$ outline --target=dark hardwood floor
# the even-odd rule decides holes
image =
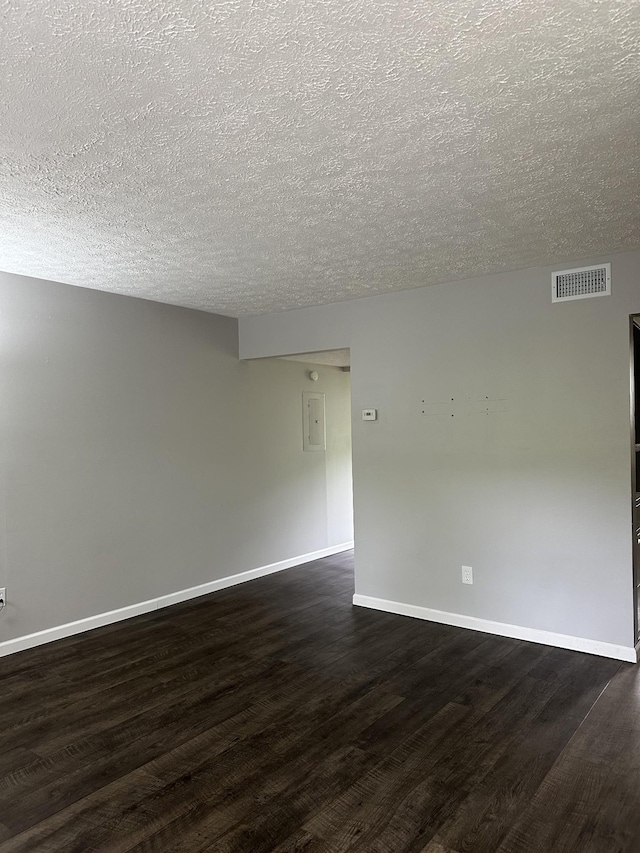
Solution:
[[[523,853],[640,851],[640,675],[633,665],[353,607],[350,553],[322,560],[164,610],[0,660],[0,853],[47,851],[147,851],[239,853]]]

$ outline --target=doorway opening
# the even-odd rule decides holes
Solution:
[[[350,349],[339,349],[319,352],[306,352],[277,357],[278,362],[287,361],[292,372],[296,370],[295,390],[299,407],[297,414],[299,429],[298,451],[300,455],[300,463],[310,491],[314,492],[317,515],[314,522],[324,515],[327,549],[336,549],[332,558],[322,563],[333,572],[344,575],[343,582],[349,585],[352,595],[355,587],[353,564],[353,547],[354,533],[353,510],[352,443],[351,429],[352,421],[350,359]]]
[[[640,541],[640,314],[630,316],[630,344],[631,356],[630,363],[631,421],[631,456],[632,508],[633,548],[634,629],[636,645],[640,639],[640,615],[639,611],[640,603]]]

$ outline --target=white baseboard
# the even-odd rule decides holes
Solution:
[[[492,634],[606,657],[634,663],[638,661],[637,648],[617,645],[599,641],[482,619],[384,599],[355,594],[352,604],[368,608]]]
[[[349,550],[355,546],[351,541],[294,557],[199,585],[162,596],[47,629],[0,643],[0,657],[11,654],[113,623],[169,606],[277,572]]]

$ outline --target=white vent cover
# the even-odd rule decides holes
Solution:
[[[554,272],[552,274],[552,302],[560,302],[606,295],[611,295],[611,267],[610,263],[593,266]]]

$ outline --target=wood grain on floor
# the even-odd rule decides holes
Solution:
[[[637,853],[640,849],[640,678],[637,667],[609,660],[353,607],[352,554],[342,554],[0,660],[0,853],[68,853],[145,851],[239,853],[545,853]]]

